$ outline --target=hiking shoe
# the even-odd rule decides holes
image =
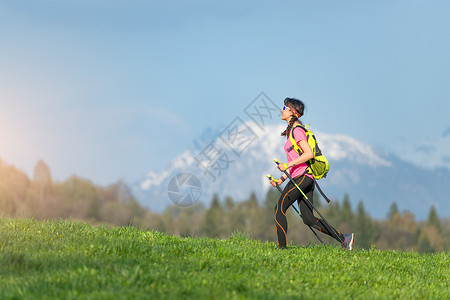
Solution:
[[[350,233],[352,234],[344,234],[344,242],[340,245],[347,250],[351,250],[353,249],[354,237],[354,233]]]

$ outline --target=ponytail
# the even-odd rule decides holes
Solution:
[[[288,139],[291,130],[295,122],[298,121],[301,123],[297,117],[293,116],[292,116],[286,129],[281,134],[282,136],[286,136]]]

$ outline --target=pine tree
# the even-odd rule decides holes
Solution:
[[[207,211],[205,217],[203,228],[205,234],[210,237],[218,237],[222,234],[223,214],[223,209],[219,201],[217,194],[214,194],[212,202],[210,207]]]
[[[273,189],[269,189],[266,195],[266,198],[264,202],[264,208],[272,215],[273,215],[274,209],[276,205],[276,204],[280,197],[280,193],[274,187]]]
[[[315,189],[313,193],[313,201],[314,199],[313,203],[316,208],[318,208],[322,207],[322,199],[323,199],[319,192],[318,193]]]
[[[364,248],[370,248],[372,243],[374,243],[376,238],[378,234],[378,229],[370,217],[366,212],[362,201],[359,201],[357,208],[357,212],[355,225],[355,229],[358,242],[358,246]]]
[[[34,170],[34,175],[33,179],[34,183],[36,183],[40,185],[49,185],[52,183],[52,179],[50,174],[50,170],[48,166],[44,161],[40,160],[36,163]]]
[[[419,239],[418,250],[421,253],[434,253],[435,251],[432,246],[428,238],[424,233]]]
[[[440,222],[436,209],[434,205],[432,205],[428,216],[427,222],[427,226],[431,226],[436,228],[440,233],[442,229]]]
[[[43,206],[44,199],[50,188],[52,184],[52,179],[50,174],[50,170],[48,166],[44,161],[40,160],[36,163],[34,170],[33,184],[38,191],[39,202],[40,206]]]
[[[398,207],[395,201],[391,206],[389,211],[387,215],[388,220],[393,220],[394,216],[399,213]]]
[[[351,208],[351,204],[349,199],[349,195],[347,194],[345,194],[342,206],[341,213],[342,222],[344,222],[350,225],[350,227],[353,221],[353,213]]]
[[[235,204],[234,203],[233,199],[231,197],[227,196],[225,199],[225,208],[227,212],[232,210],[233,209]]]

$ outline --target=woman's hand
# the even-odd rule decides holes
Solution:
[[[289,168],[288,165],[289,164],[283,163],[279,163],[278,165],[278,169],[283,172]]]
[[[280,178],[281,179],[274,179],[269,182],[271,183],[273,187],[277,187],[275,186],[280,185],[284,182],[284,179]]]

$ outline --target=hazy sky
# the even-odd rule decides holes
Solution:
[[[281,106],[284,97],[298,97],[307,104],[305,121],[321,132],[346,134],[388,152],[405,153],[406,159],[425,164],[450,163],[450,32],[450,1],[225,1],[136,1],[76,0],[0,1],[0,158],[31,174],[37,160],[42,159],[48,164],[55,180],[65,180],[74,173],[100,184],[109,184],[121,179],[130,183],[136,181],[148,171],[162,168],[181,151],[188,147],[205,128],[231,122],[261,91]],[[430,162],[430,153],[436,154]]]

